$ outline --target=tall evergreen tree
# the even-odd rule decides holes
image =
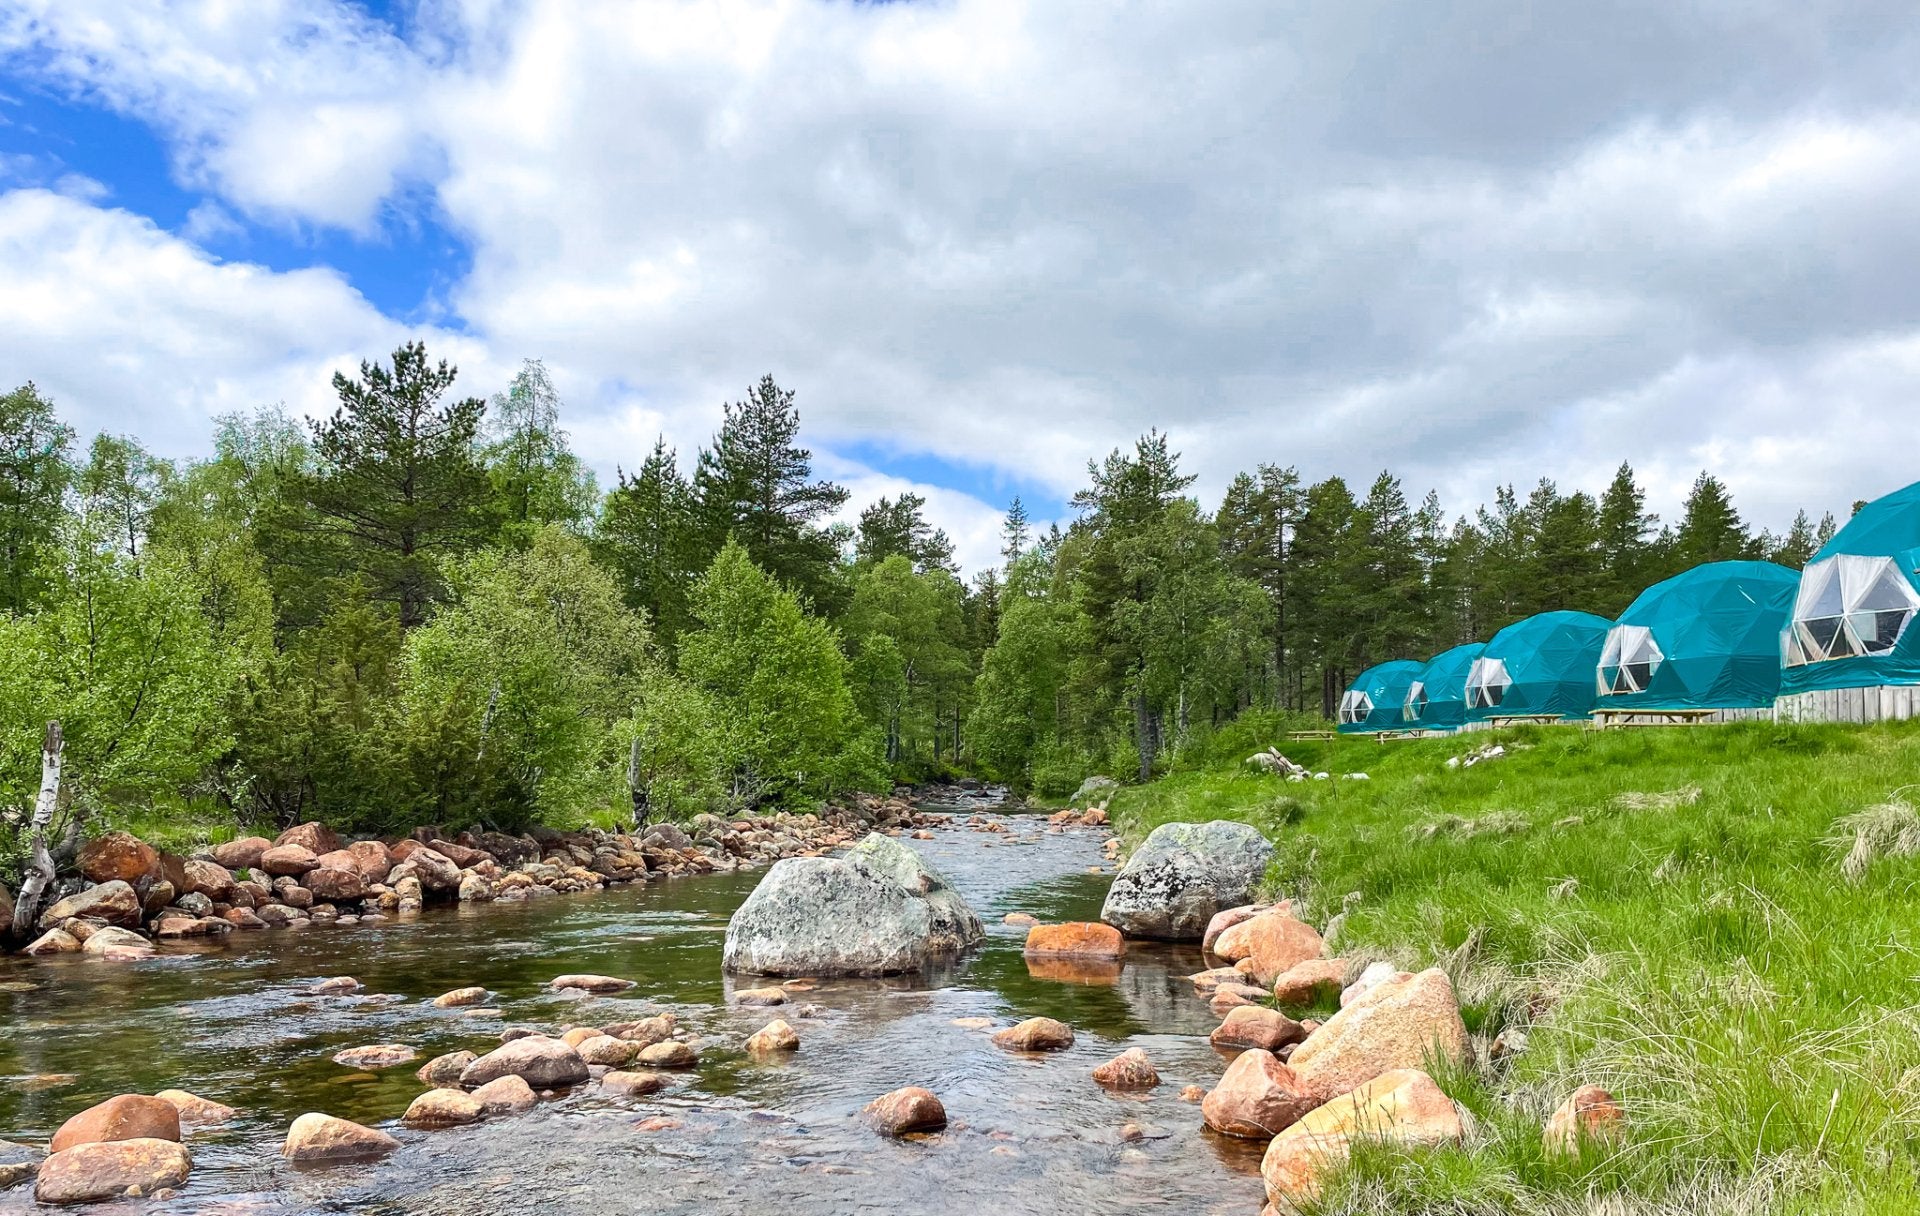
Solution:
[[[1786,535],[1778,538],[1768,537],[1766,558],[1774,562],[1795,569],[1803,568],[1822,543],[1816,536],[1815,527],[1806,511],[1802,509],[1796,515]]]
[[[845,504],[849,492],[831,481],[812,479],[811,452],[796,445],[800,420],[793,391],[780,388],[769,374],[742,401],[724,406],[722,424],[711,449],[701,452],[692,484],[706,551],[716,555],[729,536],[738,540],[756,567],[808,598],[820,610],[836,609],[840,595],[835,580],[839,549],[836,537],[823,526],[826,518]]]
[[[1648,584],[1652,539],[1660,522],[1658,516],[1645,511],[1645,495],[1628,463],[1623,462],[1600,500],[1598,522],[1602,602],[1594,611],[1615,616]]]
[[[72,479],[69,462],[73,431],[58,420],[53,406],[30,382],[0,397],[0,564],[0,614],[21,614],[36,605],[46,584],[46,566],[56,548],[64,494]]]
[[[1754,546],[1748,527],[1741,519],[1724,484],[1704,470],[1697,479],[1686,501],[1681,522],[1675,538],[1674,557],[1679,571],[1708,562],[1744,559],[1753,556]]]
[[[1009,504],[1002,530],[1003,543],[1001,554],[1009,568],[1028,548],[1031,541],[1031,527],[1026,509],[1020,497],[1016,495]]]
[[[939,571],[955,574],[953,544],[944,531],[930,526],[924,517],[925,498],[906,491],[896,499],[881,497],[860,513],[855,540],[855,560],[866,565],[876,565],[895,554],[907,557],[918,572]]]
[[[318,467],[305,483],[316,555],[364,577],[377,597],[394,605],[403,630],[421,625],[442,591],[439,567],[443,559],[472,550],[489,537],[491,487],[474,448],[486,405],[474,397],[441,404],[458,373],[449,363],[430,364],[424,344],[412,341],[394,351],[391,367],[363,361],[357,381],[337,372],[332,383],[342,404],[329,419],[311,424]]]
[[[618,471],[618,485],[606,495],[592,544],[597,557],[614,575],[628,606],[650,614],[656,637],[670,646],[690,623],[687,596],[693,580],[701,571],[701,539],[697,534],[692,489],[678,469],[676,457],[661,436],[635,476]]]

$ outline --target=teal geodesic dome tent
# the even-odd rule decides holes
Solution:
[[[1595,671],[1612,622],[1591,613],[1564,610],[1537,614],[1498,631],[1471,665],[1466,684],[1468,722],[1506,715],[1550,715],[1575,718],[1589,717],[1595,701]]]
[[[1761,561],[1727,561],[1700,565],[1645,589],[1619,618],[1607,636],[1596,673],[1597,709],[1738,709],[1771,707],[1780,689],[1780,636],[1787,624],[1800,576],[1786,567]]]
[[[1782,695],[1847,688],[1920,684],[1920,632],[1910,628],[1920,595],[1920,482],[1867,504],[1814,555],[1800,577],[1789,629],[1783,637]]]
[[[1486,649],[1483,643],[1470,643],[1449,649],[1432,658],[1409,686],[1402,713],[1403,722],[1408,729],[1437,730],[1454,730],[1466,722],[1466,682],[1474,661]]]
[[[1425,665],[1413,660],[1395,660],[1379,664],[1364,671],[1342,696],[1338,710],[1338,730],[1353,733],[1400,729],[1402,710],[1408,687]]]

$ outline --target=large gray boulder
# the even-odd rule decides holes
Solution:
[[[959,953],[983,938],[981,921],[961,897],[915,850],[876,832],[840,858],[788,858],[776,862],[730,920],[723,949],[723,965],[727,971],[772,975],[885,975],[915,971]]]
[[[1119,782],[1112,778],[1102,775],[1094,775],[1085,779],[1068,801],[1068,805],[1074,807],[1086,807],[1094,802],[1108,797],[1119,788]]]
[[[1112,881],[1101,919],[1130,937],[1182,941],[1203,939],[1210,918],[1221,910],[1252,902],[1274,848],[1260,832],[1248,825],[1226,821],[1202,823],[1169,823],[1156,828]]]

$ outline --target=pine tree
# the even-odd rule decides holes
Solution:
[[[311,424],[319,469],[306,480],[306,498],[314,516],[312,557],[361,573],[377,597],[396,606],[403,630],[422,624],[442,590],[439,568],[444,559],[472,550],[489,537],[491,489],[474,447],[486,406],[478,397],[441,404],[458,371],[444,361],[431,366],[423,343],[412,342],[394,351],[391,368],[363,361],[358,381],[337,372],[332,383],[342,404],[329,419]]]
[[[1631,466],[1623,461],[1600,500],[1598,522],[1602,596],[1594,611],[1610,615],[1619,613],[1648,583],[1647,575],[1651,553],[1651,539],[1659,523],[1658,516],[1645,511],[1645,494],[1635,479]]]
[[[1769,539],[1767,559],[1796,570],[1804,567],[1822,542],[1817,539],[1814,526],[1806,511],[1802,509],[1797,514],[1787,534],[1783,537]]]
[[[1027,512],[1020,497],[1016,495],[1010,502],[1002,528],[1003,545],[1001,553],[1009,568],[1029,548],[1031,529]]]
[[[924,518],[925,498],[907,491],[894,500],[883,496],[861,511],[856,531],[855,560],[863,565],[875,565],[896,554],[907,557],[921,573],[937,570],[955,574],[953,545],[944,530],[931,527]]]
[[[687,598],[692,581],[700,572],[700,544],[697,536],[691,487],[679,471],[676,458],[661,436],[635,476],[618,470],[618,485],[606,495],[593,540],[594,555],[613,573],[627,606],[647,612],[653,623],[656,638],[670,646],[690,623]]]
[[[0,614],[22,614],[36,605],[46,584],[46,567],[56,549],[64,495],[73,474],[68,463],[73,436],[71,428],[59,422],[51,403],[30,382],[0,397]]]
[[[1685,504],[1682,520],[1675,538],[1674,555],[1679,571],[1709,562],[1750,558],[1755,548],[1747,526],[1740,518],[1725,485],[1704,470],[1696,480]]]
[[[717,555],[729,536],[737,539],[757,567],[803,595],[822,611],[837,607],[841,591],[835,581],[840,542],[822,524],[846,502],[849,491],[829,481],[812,479],[811,452],[795,445],[800,422],[793,391],[781,389],[769,374],[742,401],[724,406],[722,424],[711,449],[701,452],[693,482],[694,498],[706,553]]]

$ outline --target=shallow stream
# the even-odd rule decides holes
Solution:
[[[240,1109],[234,1124],[189,1136],[196,1169],[179,1199],[106,1204],[90,1211],[226,1214],[301,1212],[526,1216],[533,1213],[948,1213],[974,1215],[1140,1210],[1248,1214],[1261,1206],[1257,1150],[1202,1131],[1197,1107],[1176,1098],[1184,1084],[1212,1085],[1224,1065],[1203,1036],[1216,1024],[1183,976],[1203,967],[1197,948],[1136,947],[1119,967],[1029,964],[1020,953],[1024,931],[999,922],[1016,910],[1047,920],[1095,919],[1106,888],[1097,830],[1046,834],[1044,818],[1009,814],[1007,835],[949,827],[913,844],[962,891],[990,928],[988,942],[951,970],[910,980],[825,981],[781,1010],[730,1009],[718,957],[727,920],[763,872],[691,878],[520,904],[462,906],[383,925],[233,933],[223,943],[124,965],[88,958],[0,959],[0,1138],[43,1143],[66,1117],[112,1094],[182,1088]],[[674,1089],[642,1099],[611,1098],[589,1085],[518,1115],[442,1132],[401,1129],[396,1120],[422,1088],[413,1069],[439,1052],[496,1046],[502,1026],[600,1025],[672,1009],[700,1038],[701,1066]],[[311,1109],[386,1127],[405,1145],[380,1162],[294,1168],[278,1156],[288,1122]],[[895,1143],[874,1135],[856,1115],[866,1101],[902,1085],[925,1085],[944,1100],[952,1126],[936,1137]],[[953,1020],[986,1016],[998,1027],[1035,1014],[1064,1020],[1079,1034],[1073,1049],[1040,1058],[1011,1055]],[[1105,1093],[1088,1072],[1129,1045],[1146,1049],[1164,1082],[1144,1096]],[[776,1015],[788,1018],[803,1042],[791,1060],[752,1062],[741,1041]],[[623,975],[639,985],[616,996],[566,999],[544,985],[567,971]],[[337,1050],[376,1042],[417,1048],[415,1063],[369,1072],[332,1063]],[[432,1007],[434,995],[476,983],[496,991],[497,1019]],[[310,997],[309,984],[347,974],[366,984],[357,997]],[[30,1187],[0,1193],[0,1212],[31,1209]],[[635,1124],[660,1114],[680,1125],[648,1133]]]

